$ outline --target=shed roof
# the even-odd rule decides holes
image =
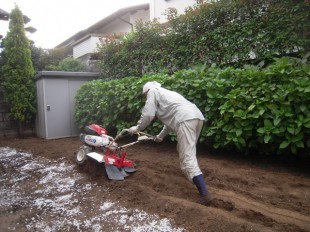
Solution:
[[[36,81],[43,78],[60,78],[60,79],[64,77],[75,78],[79,77],[84,78],[89,78],[94,79],[98,78],[99,74],[100,73],[94,72],[75,72],[57,71],[40,71],[35,75],[34,80]]]

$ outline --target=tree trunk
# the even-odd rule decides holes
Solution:
[[[24,130],[22,121],[19,121],[18,124],[18,134],[20,138],[23,138],[24,136]]]

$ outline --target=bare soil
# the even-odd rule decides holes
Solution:
[[[89,176],[88,181],[109,189],[112,200],[120,201],[126,207],[135,209],[137,208],[153,214],[157,214],[161,217],[172,219],[176,226],[184,228],[188,231],[211,231],[215,232],[230,231],[279,231],[284,232],[289,231],[293,232],[310,231],[310,185],[309,176],[310,164],[308,158],[288,157],[265,157],[253,155],[242,156],[234,153],[215,151],[204,146],[198,147],[197,157],[209,189],[216,198],[211,206],[206,207],[197,203],[198,195],[196,187],[186,179],[180,169],[178,156],[175,143],[167,142],[159,143],[147,142],[138,144],[127,149],[127,158],[133,160],[137,166],[137,172],[122,181],[111,181],[105,176],[104,169],[99,163],[91,162],[84,166],[78,166],[75,160],[76,152],[82,144],[77,137],[51,140],[46,140],[34,137],[29,137],[24,139],[10,138],[0,138],[0,147],[6,146],[22,150],[37,156],[53,159],[63,158],[76,166],[76,172]],[[20,210],[21,215],[26,212]]]

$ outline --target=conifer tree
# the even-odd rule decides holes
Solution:
[[[36,105],[34,75],[34,70],[31,58],[31,53],[29,40],[26,36],[24,26],[24,20],[23,15],[17,5],[10,14],[9,29],[7,35],[4,39],[4,45],[2,55],[4,63],[2,67],[2,85],[5,102],[10,106],[10,117],[18,122],[19,130],[19,136],[23,138],[24,132],[24,127],[25,123],[30,122],[34,117],[36,110]]]

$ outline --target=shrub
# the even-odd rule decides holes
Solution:
[[[129,77],[119,80],[104,81],[98,80],[84,84],[77,94],[76,99],[76,110],[75,115],[76,121],[81,129],[86,125],[92,123],[101,124],[110,129],[123,129],[136,124],[144,104],[142,96],[142,87],[147,81],[155,80],[161,83],[165,88],[177,91],[198,106],[206,118],[206,122],[201,135],[201,141],[209,140],[217,148],[233,149],[244,152],[253,149],[259,152],[270,153],[278,153],[290,151],[295,154],[310,147],[310,65],[300,59],[286,58],[276,59],[274,63],[263,69],[256,66],[247,66],[242,69],[230,67],[221,69],[217,67],[198,66],[188,70],[181,70],[170,76],[166,74],[146,75],[141,78]],[[160,122],[156,121],[147,131],[154,134],[159,132],[162,126]]]
[[[88,69],[87,65],[80,60],[78,59],[67,57],[69,58],[66,58],[61,61],[60,60],[59,66],[61,71],[81,72],[88,71]]]
[[[310,37],[310,16],[309,12],[310,6],[309,2],[302,0],[246,0],[222,0],[209,3],[200,4],[196,7],[189,7],[185,15],[177,16],[174,11],[168,12],[169,24],[161,25],[157,22],[142,24],[137,24],[135,31],[120,40],[114,37],[98,47],[99,51],[101,79],[117,79],[130,76],[142,76],[147,73],[153,73],[163,72],[171,74],[183,69],[188,69],[198,64],[209,65],[214,63],[221,67],[230,66],[241,67],[245,64],[256,64],[264,60],[266,64],[275,57],[288,56],[301,56],[309,51]]]
[[[3,66],[1,67],[2,75],[2,88],[5,102],[9,105],[10,111],[10,117],[18,122],[19,128],[18,132],[20,137],[23,137],[25,124],[31,122],[34,118],[36,111],[35,86],[33,78],[34,74],[34,70],[31,58],[30,44],[25,34],[24,23],[24,18],[22,13],[18,7],[16,6],[12,11],[10,15],[9,31],[3,42],[4,46],[3,53]]]

